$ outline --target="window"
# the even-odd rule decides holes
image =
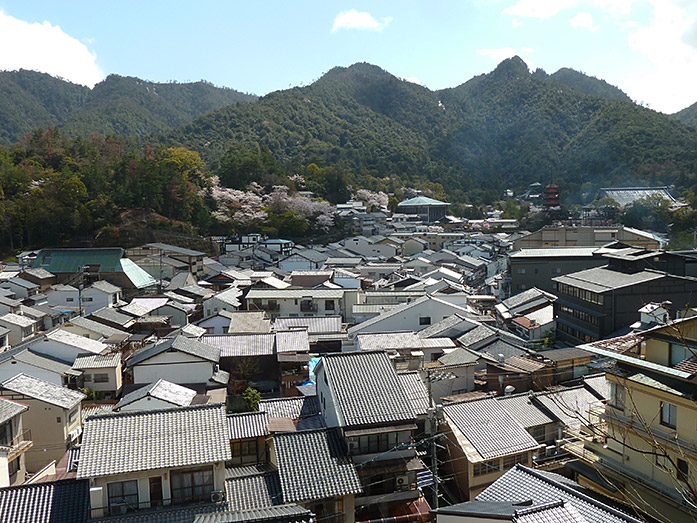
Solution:
[[[615,408],[620,410],[624,410],[625,406],[626,392],[625,387],[619,384],[614,382],[609,382],[610,396],[610,405]]]
[[[495,459],[476,463],[473,464],[473,474],[475,477],[484,475],[499,471],[501,470],[500,461],[499,459]]]
[[[83,376],[83,380],[85,383],[92,382],[92,375],[90,374],[84,374]]]
[[[677,466],[678,478],[682,481],[687,482],[689,477],[689,467],[688,462],[682,459],[678,458],[677,461]]]
[[[201,470],[179,471],[173,471],[171,474],[171,493],[174,503],[185,503],[195,501],[205,501],[210,499],[210,493],[214,490],[213,473],[212,469],[199,469]]]
[[[57,423],[59,423],[59,425],[62,421],[62,418],[59,416],[57,417],[56,418]]]
[[[14,475],[15,474],[19,471],[20,465],[20,460],[21,459],[17,458],[9,462],[8,467],[8,471],[10,476]]]
[[[68,420],[71,425],[75,420],[77,416],[77,409],[75,409],[69,413]]]
[[[84,302],[92,302],[93,300],[93,298],[91,297],[83,297],[82,300]]]
[[[95,374],[94,375],[94,383],[108,383],[109,381],[109,375],[106,373],[97,373]]]
[[[512,455],[504,456],[503,461],[503,469],[507,470],[511,468],[516,464],[520,463],[521,464],[527,465],[528,460],[527,457],[527,453],[516,454]]]
[[[9,446],[13,438],[12,423],[12,419],[0,425],[0,445]]]
[[[232,453],[233,457],[252,456],[257,457],[257,441],[253,439],[249,440],[232,442]]]
[[[524,268],[518,268],[517,271],[518,274],[526,274],[526,269]]]
[[[326,300],[325,303],[325,310],[335,310],[335,304],[334,300]]]
[[[431,323],[431,317],[419,317],[419,325],[423,326],[424,325],[430,325]]]
[[[674,405],[667,402],[661,402],[661,424],[674,429],[676,428],[677,416],[677,406]]]
[[[116,515],[125,513],[131,510],[137,510],[139,501],[138,496],[138,485],[137,480],[126,481],[107,484],[108,501],[109,511],[109,515]]]
[[[74,300],[75,299],[71,297],[67,297],[66,300],[66,302],[73,302]]]

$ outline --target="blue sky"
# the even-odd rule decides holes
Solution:
[[[551,73],[562,67],[571,67],[619,86],[636,101],[665,112],[674,112],[697,101],[697,0],[461,0],[343,2],[339,1],[251,1],[197,0],[84,1],[0,0],[0,69],[28,68],[43,71],[90,86],[112,72],[154,81],[193,81],[204,79],[215,84],[262,95],[275,90],[311,83],[332,67],[363,61],[373,63],[400,77],[421,83],[432,89],[454,87],[479,74],[491,71],[501,59],[518,53],[532,69],[540,67]]]

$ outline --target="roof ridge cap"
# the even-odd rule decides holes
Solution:
[[[624,518],[628,521],[639,523],[641,521],[635,518],[593,498],[571,487],[560,482],[553,481],[552,479],[547,477],[532,469],[516,463],[515,469],[521,470],[543,481],[548,484],[552,485],[567,493],[586,501],[597,507],[602,506],[603,509],[618,517]]]

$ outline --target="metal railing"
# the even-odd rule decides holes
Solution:
[[[224,503],[224,493],[217,491],[213,491],[204,495],[192,497],[165,498],[161,500],[154,500],[129,503],[120,503],[98,507],[89,508],[89,519],[100,519],[123,514],[136,513],[143,514],[151,511],[174,510],[189,508],[196,505],[203,506],[210,506],[216,504]],[[213,497],[220,497],[214,501]]]

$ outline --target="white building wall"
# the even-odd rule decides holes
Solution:
[[[178,384],[205,383],[211,378],[214,368],[213,363],[181,352],[165,352],[134,366],[133,371],[134,383],[152,383],[162,379]]]
[[[227,334],[230,324],[231,320],[228,318],[219,315],[215,315],[197,323],[198,326],[207,330],[207,333],[212,334]]]
[[[429,300],[422,303],[415,305],[372,324],[361,328],[359,323],[351,333],[351,337],[361,333],[399,332],[411,330],[417,332],[454,314],[462,311],[459,307],[455,307],[448,303],[433,300]],[[421,318],[430,318],[430,322],[422,325],[420,321]]]
[[[323,366],[315,369],[316,377],[317,397],[320,404],[320,408],[327,427],[331,428],[340,426],[336,402],[326,381],[326,374]]]
[[[74,363],[76,357],[81,354],[92,354],[92,353],[74,346],[65,344],[49,339],[44,339],[31,343],[28,347],[35,352],[67,363],[71,365]]]

